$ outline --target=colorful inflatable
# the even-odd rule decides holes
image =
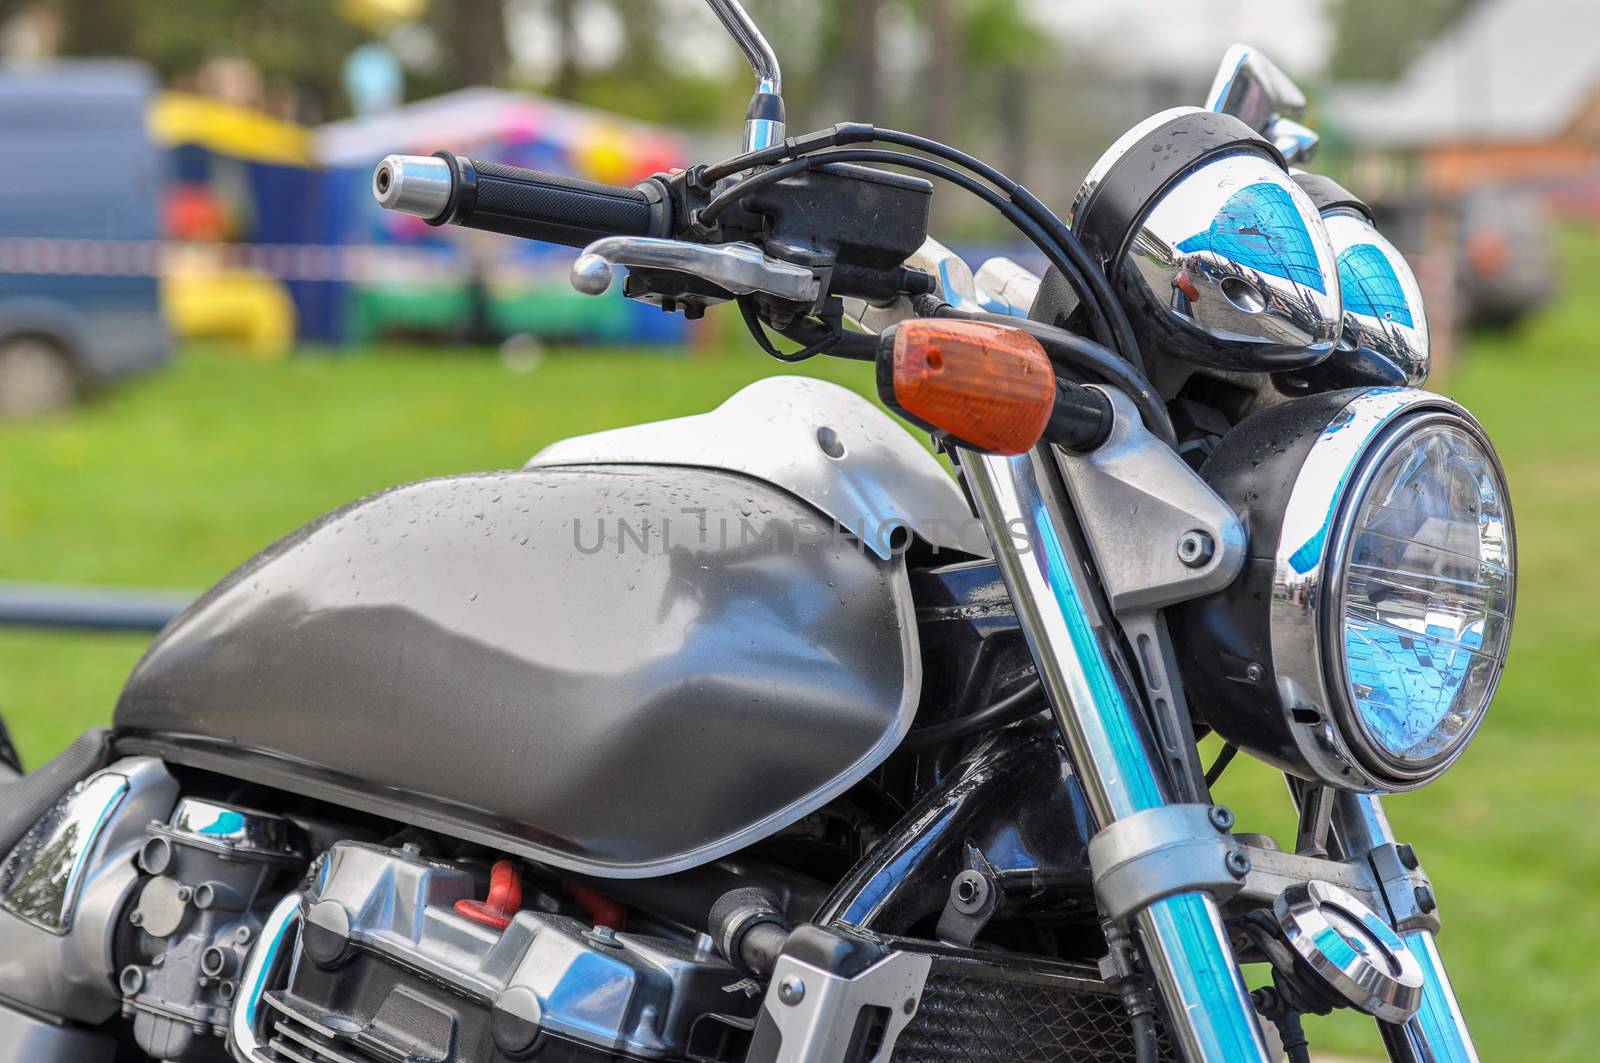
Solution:
[[[327,172],[333,240],[361,252],[347,288],[337,334],[353,340],[396,334],[447,334],[489,342],[520,334],[603,343],[676,343],[686,338],[683,319],[622,298],[617,290],[598,300],[572,292],[567,278],[575,250],[468,231],[434,229],[415,219],[377,209],[369,191],[372,169],[385,154],[448,149],[477,158],[577,175],[609,183],[630,183],[681,164],[683,147],[666,132],[586,108],[490,88],[459,91],[375,115],[320,127],[315,134],[316,155]]]

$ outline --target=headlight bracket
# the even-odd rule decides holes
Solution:
[[[1132,401],[1119,390],[1094,386],[1110,398],[1114,423],[1107,439],[1091,453],[1075,453],[1056,448],[1057,464],[1071,496],[1112,611],[1123,628],[1150,703],[1152,722],[1180,800],[1198,802],[1206,800],[1203,773],[1193,741],[1194,726],[1179,678],[1176,658],[1163,608],[1223,589],[1237,578],[1244,563],[1246,538],[1243,524],[1233,510],[1173,449],[1148,431]]]

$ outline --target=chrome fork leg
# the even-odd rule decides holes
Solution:
[[[1008,459],[963,450],[960,464],[985,525],[1052,708],[1100,826],[1174,801],[1129,680],[1115,648],[1115,635],[1100,613],[1066,494],[1047,449]],[[1138,913],[1135,919],[1144,954],[1166,1006],[1172,1036],[1190,1063],[1265,1063],[1268,1059],[1258,1022],[1213,899],[1205,893],[1187,893],[1161,899]]]
[[[1402,936],[1424,972],[1423,1004],[1416,1015],[1403,1025],[1378,1024],[1388,1052],[1393,1063],[1477,1063],[1478,1056],[1432,933],[1416,929]],[[1365,852],[1396,841],[1378,796],[1365,794],[1341,794],[1335,807],[1335,826],[1344,854]]]

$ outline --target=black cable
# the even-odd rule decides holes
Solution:
[[[1205,772],[1205,781],[1208,788],[1214,786],[1226,769],[1237,755],[1238,747],[1232,744],[1225,744],[1210,768]]]
[[[740,296],[737,301],[746,327],[759,346],[769,355],[780,361],[791,364],[805,361],[819,354],[825,353],[840,341],[841,334],[832,331],[796,352],[783,352],[767,337],[759,317],[758,307],[751,296]]]
[[[1158,1063],[1160,1047],[1154,1013],[1148,1012],[1141,1012],[1131,1016],[1130,1025],[1135,1048],[1135,1063]]]
[[[980,710],[953,720],[911,729],[901,744],[914,748],[951,742],[1028,718],[1045,709],[1042,686],[1036,678],[1025,687]]]
[[[1023,330],[1038,339],[1052,359],[1089,372],[1126,393],[1137,408],[1146,427],[1170,446],[1177,447],[1176,431],[1164,404],[1149,382],[1130,364],[1105,347],[1077,334],[1044,322],[995,313],[967,311],[941,303],[938,308],[926,315],[982,321]]]
[[[1279,1038],[1289,1063],[1311,1063],[1308,1039],[1304,1029],[1301,1013],[1297,1011],[1281,988],[1276,985],[1258,988],[1251,993],[1251,1000],[1259,1014],[1273,1023],[1278,1030]]]
[[[1111,345],[1148,377],[1149,372],[1127,316],[1099,265],[1063,221],[1030,191],[988,164],[960,150],[919,135],[874,127],[874,139],[920,150],[960,165],[994,184],[1058,241],[1094,290],[1095,296],[1106,308],[1115,340]]]
[[[817,342],[827,334],[834,342],[824,351],[829,357],[860,361],[872,361],[876,359],[880,340],[878,336],[841,329],[834,333],[827,324],[808,318],[802,318],[783,328],[776,329],[780,334],[804,346],[809,346]]]
[[[696,216],[698,223],[710,227],[730,207],[752,193],[809,169],[837,162],[872,162],[905,167],[935,176],[967,191],[990,205],[1041,250],[1080,295],[1091,331],[1100,343],[1115,348],[1117,340],[1105,308],[1081,270],[1062,246],[1018,205],[1001,193],[969,175],[939,162],[906,153],[869,148],[847,148],[820,154],[805,155],[744,178],[716,195]]]
[[[804,157],[836,144],[875,141],[909,147],[952,162],[994,185],[1058,243],[1075,268],[1069,270],[1054,262],[1078,294],[1087,314],[1100,310],[1108,317],[1109,335],[1095,334],[1102,342],[1118,351],[1146,377],[1150,374],[1125,311],[1101,269],[1065,223],[1033,193],[992,166],[961,150],[919,135],[857,123],[846,123],[788,140],[784,143],[731,159],[703,170],[704,179],[712,181],[742,170],[795,156]]]

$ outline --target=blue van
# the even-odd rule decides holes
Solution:
[[[96,383],[163,364],[172,345],[159,302],[159,255],[162,160],[147,131],[146,112],[157,84],[153,73],[140,63],[84,60],[0,71],[0,149],[6,162],[0,172],[0,415],[35,413],[69,404]]]

